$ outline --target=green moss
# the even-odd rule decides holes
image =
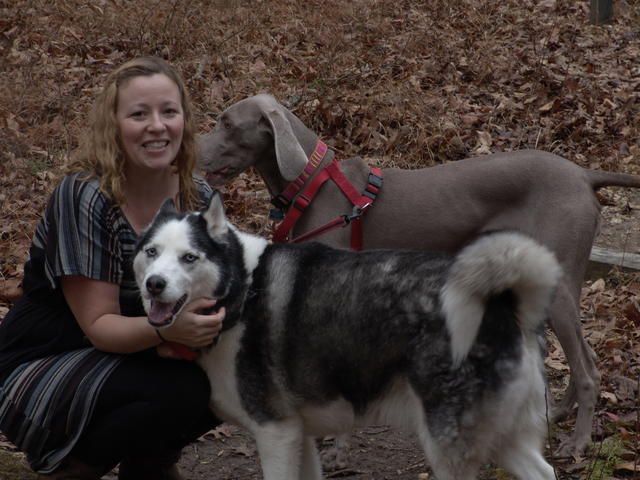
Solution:
[[[606,438],[601,442],[593,446],[594,460],[585,471],[584,478],[591,480],[599,480],[608,478],[613,476],[615,466],[622,461],[622,455],[629,452],[625,445],[625,442],[617,436],[614,435]]]
[[[23,456],[9,451],[0,449],[0,479],[5,480],[36,480],[36,474],[30,469]]]

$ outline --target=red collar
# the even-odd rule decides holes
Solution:
[[[307,181],[317,169],[325,155],[328,148],[326,144],[319,139],[315,148],[308,160],[307,164],[301,174],[293,181],[289,184],[287,188],[273,199],[273,203],[280,208],[284,208],[288,207],[295,196],[304,186]]]

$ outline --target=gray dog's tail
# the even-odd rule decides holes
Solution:
[[[467,356],[475,340],[484,315],[487,301],[492,296],[510,290],[516,294],[518,307],[516,313],[519,325],[525,337],[533,339],[542,322],[544,322],[553,294],[561,273],[561,268],[555,257],[549,250],[523,234],[512,232],[499,232],[483,236],[469,245],[460,252],[451,268],[442,291],[443,311],[451,338],[451,345],[454,365],[458,366]]]

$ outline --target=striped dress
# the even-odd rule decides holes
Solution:
[[[122,314],[128,316],[145,316],[132,270],[132,255],[138,238],[119,207],[113,205],[100,191],[98,180],[81,181],[79,173],[65,177],[51,195],[45,213],[37,227],[26,264],[23,285],[24,295],[11,309],[0,324],[0,430],[23,452],[34,470],[44,474],[52,472],[71,451],[91,418],[91,414],[102,385],[125,356],[99,351],[92,347],[72,315],[60,288],[60,276],[79,275],[120,285],[120,306]],[[201,177],[194,177],[202,203],[211,197],[211,189]]]

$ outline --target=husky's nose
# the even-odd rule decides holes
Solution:
[[[165,279],[159,275],[151,275],[146,281],[146,288],[149,293],[155,296],[161,294],[166,287],[167,283]]]

